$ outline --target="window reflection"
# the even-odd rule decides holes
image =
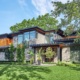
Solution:
[[[29,32],[25,32],[24,35],[24,41],[29,41]]]
[[[54,33],[49,33],[45,35],[46,37],[47,43],[54,43],[54,35],[53,37]]]
[[[53,37],[54,33],[50,33],[50,43],[54,43],[54,35]]]
[[[37,38],[36,37],[36,31],[31,31],[30,34],[30,40]]]
[[[22,44],[23,42],[23,35],[21,34],[22,35],[18,35],[18,44]]]
[[[25,32],[24,35],[24,44],[27,49],[29,46],[29,32]]]

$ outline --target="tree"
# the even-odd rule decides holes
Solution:
[[[15,49],[12,43],[9,48],[9,49],[10,61],[14,61],[14,53]]]
[[[26,46],[22,45],[21,50],[21,55],[22,63],[25,64],[26,63],[25,54],[25,47]]]
[[[49,47],[46,49],[45,56],[46,54],[46,58],[50,59],[49,60],[56,54],[55,51],[53,51],[51,47]]]
[[[34,16],[32,19],[27,19],[29,20],[24,19],[21,23],[18,23],[10,27],[10,30],[13,32],[15,32],[21,29],[25,28],[29,28],[35,26],[37,26],[45,30],[58,29],[57,25],[58,21],[53,17],[49,14],[46,14],[41,16],[39,15],[35,20]]]
[[[18,62],[23,64],[26,63],[25,54],[25,46],[23,45],[18,45],[16,50],[17,52],[17,60]]]
[[[34,54],[32,50],[30,50],[29,53],[31,57],[30,58],[30,63],[33,64],[34,62]]]
[[[64,4],[61,2],[53,2],[54,7],[55,5],[55,9],[56,10],[52,11],[52,15],[56,16],[54,17],[60,17],[58,16],[63,15],[63,18],[61,18],[61,23],[58,25],[61,27],[65,27],[66,31],[65,29],[66,34],[71,34],[71,32],[78,30],[80,33],[80,0],[72,0],[74,1],[69,2],[71,1],[66,1],[68,2]]]
[[[38,52],[38,60],[42,60],[42,64],[44,62],[44,58],[45,52],[44,54],[44,49],[41,48],[43,47],[41,47]]]
[[[16,50],[17,54],[17,61],[20,63],[22,59],[21,58],[21,49],[20,45],[18,45]]]

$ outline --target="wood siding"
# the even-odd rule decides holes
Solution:
[[[12,44],[12,40],[8,38],[2,38],[4,39],[0,39],[0,46],[7,46],[11,44]]]

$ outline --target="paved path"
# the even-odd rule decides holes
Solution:
[[[57,64],[41,64],[41,66],[55,66]]]
[[[39,64],[34,64],[34,66],[55,66],[57,64],[45,64],[37,65]]]

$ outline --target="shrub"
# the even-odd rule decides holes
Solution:
[[[56,54],[55,51],[53,51],[51,47],[49,47],[46,49],[45,56],[46,54],[46,58],[50,59]]]
[[[67,66],[72,67],[76,67],[76,65],[70,62],[62,62],[58,61],[57,65],[60,66]]]

